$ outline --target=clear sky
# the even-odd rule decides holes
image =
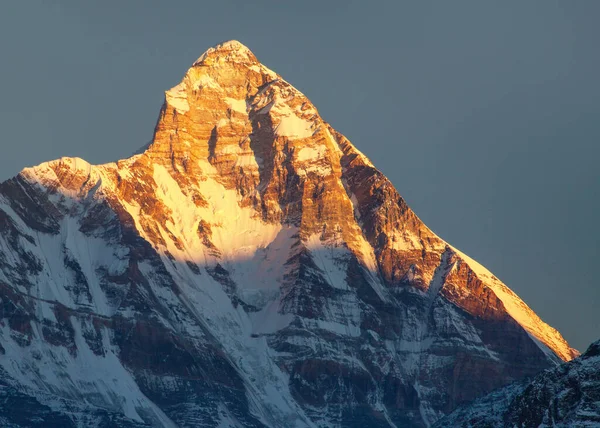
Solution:
[[[15,174],[24,167],[62,156],[79,156],[95,164],[125,157],[150,140],[165,90],[177,84],[193,61],[209,47],[224,40],[237,39],[249,47],[263,63],[283,76],[311,99],[325,119],[346,136],[388,176],[418,215],[439,235],[489,268],[580,351],[600,336],[600,286],[597,269],[600,259],[600,48],[600,1],[448,1],[426,2],[307,1],[293,2],[257,1],[66,1],[5,1],[0,8],[0,181]]]

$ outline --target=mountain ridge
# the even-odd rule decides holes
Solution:
[[[515,426],[597,426],[600,421],[600,397],[597,391],[600,386],[600,341],[596,341],[579,357],[556,367],[542,372],[533,378],[510,385],[475,401],[469,405],[461,407],[435,424],[440,427],[449,426],[477,427],[498,426],[510,427]]]

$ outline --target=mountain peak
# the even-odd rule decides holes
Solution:
[[[71,415],[79,400],[77,421],[115,419],[108,409],[133,423],[126,426],[162,426],[321,426],[428,426],[457,406],[516,379],[522,378],[576,356],[566,342],[492,273],[436,236],[411,210],[389,180],[341,134],[324,121],[311,101],[284,79],[257,61],[248,48],[234,40],[209,48],[187,72],[179,84],[167,91],[151,145],[130,158],[97,167],[69,157],[24,170],[19,176],[0,185],[0,384],[9,385],[0,394],[29,409]],[[41,417],[53,426],[74,424]],[[0,425],[6,426],[4,408],[0,399]],[[79,397],[98,397],[92,405]]]
[[[222,108],[224,101],[234,100],[233,110],[246,112],[246,102],[248,97],[252,95],[249,91],[257,92],[259,87],[269,82],[277,80],[279,76],[259,62],[250,49],[238,41],[231,40],[216,45],[210,48],[195,61],[180,83],[165,93],[167,106],[174,108],[178,114],[186,114],[190,109],[190,105],[201,103],[204,107],[211,106],[222,113],[227,109]]]
[[[193,66],[204,65],[212,65],[211,59],[230,62],[253,63],[257,62],[256,58],[250,49],[240,42],[236,40],[230,40],[218,44],[210,48],[199,57],[193,64]],[[206,63],[208,59],[209,64]]]

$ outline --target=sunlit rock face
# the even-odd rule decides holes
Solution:
[[[29,426],[26,417],[11,410],[10,402],[27,407],[32,418],[55,418],[59,426],[101,424],[128,426],[427,426],[462,404],[510,382],[573,358],[576,352],[489,271],[436,236],[413,213],[389,181],[346,138],[324,122],[310,100],[262,63],[241,43],[232,40],[208,50],[190,68],[181,83],[167,92],[151,144],[141,153],[115,163],[93,166],[77,158],[64,158],[23,170],[17,177],[0,184],[0,380],[6,400],[0,407],[2,423]]]

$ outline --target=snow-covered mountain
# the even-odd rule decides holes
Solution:
[[[462,407],[435,424],[440,427],[510,427],[600,427],[600,341],[597,341],[580,357],[554,368],[544,371],[531,380],[517,382],[477,400],[470,405]]]
[[[482,266],[436,236],[414,214],[389,181],[348,140],[324,121],[310,101],[280,76],[267,68],[241,43],[231,40],[208,50],[190,68],[181,83],[167,92],[151,145],[129,159],[95,167],[78,158],[64,158],[29,168],[0,185],[0,411],[2,426],[298,426],[428,426],[461,405],[509,383],[573,358],[577,353],[504,284]]]

